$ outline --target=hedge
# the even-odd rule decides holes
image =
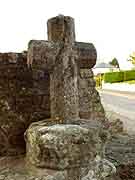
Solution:
[[[119,72],[115,72],[105,73],[104,76],[104,82],[109,83],[122,82],[124,77],[124,73],[121,71]]]
[[[113,72],[105,73],[104,76],[104,82],[109,83],[123,82],[124,81],[135,80],[135,70],[130,70],[132,71],[125,71]]]
[[[135,70],[131,70],[133,71],[124,71],[124,80],[123,81],[135,80]]]

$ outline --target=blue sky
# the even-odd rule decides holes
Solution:
[[[71,16],[75,18],[76,36],[76,41],[90,42],[94,43],[98,53],[98,61],[102,61],[106,62],[110,61],[114,56],[119,60],[120,66],[124,69],[129,69],[131,66],[127,60],[129,56],[135,49],[135,8],[135,0],[86,0],[82,1],[76,0],[25,0],[0,0],[0,51],[5,52],[9,51],[20,52],[23,50],[27,49],[27,45],[30,39],[47,39],[47,33],[46,22],[48,18],[61,14],[67,15]]]

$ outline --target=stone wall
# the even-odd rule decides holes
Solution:
[[[102,106],[99,94],[95,88],[95,81],[93,75],[93,73],[91,69],[82,69],[80,70],[79,83],[78,81],[79,89],[79,112],[80,118],[90,119],[104,121],[105,119],[105,114],[103,106]]]
[[[7,153],[12,154],[16,153],[16,148],[24,151],[25,146],[23,134],[31,122],[50,117],[50,102],[48,101],[49,97],[49,78],[48,74],[42,71],[37,72],[34,76],[32,70],[28,69],[26,62],[27,60],[27,52],[23,53],[1,53],[0,56],[0,155]]]

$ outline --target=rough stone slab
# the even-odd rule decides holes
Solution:
[[[111,174],[110,176],[108,176],[110,173],[112,174],[114,173],[112,169],[112,167],[110,167],[105,164],[104,167],[105,167],[104,171],[101,172],[101,169],[99,168],[97,173],[97,170],[89,170],[83,168],[74,170],[55,171],[51,170],[50,171],[46,169],[44,171],[45,174],[44,175],[40,175],[44,173],[41,170],[39,175],[30,175],[29,173],[25,174],[24,172],[20,173],[10,170],[5,171],[7,172],[0,172],[0,180],[70,180],[90,180],[115,180],[117,179],[109,179],[111,178]],[[94,173],[97,174],[94,177]],[[107,179],[106,179],[106,175],[107,177]],[[96,171],[96,173],[94,172]],[[126,178],[125,180],[127,180]]]
[[[93,77],[93,73],[92,70],[88,69],[81,69],[80,74],[80,76],[78,81],[78,85],[79,91],[78,89],[79,95],[79,114],[80,118],[89,119],[104,121],[105,119],[105,112],[103,106],[102,106],[99,94],[95,88],[95,81]]]
[[[28,49],[28,57],[27,64],[37,68],[44,69],[51,69],[50,66],[52,64],[51,68],[53,66],[55,62],[55,58],[56,58],[59,52],[59,51],[63,44],[63,42],[55,42],[55,43],[52,41],[36,40],[32,40],[29,42]],[[96,64],[97,54],[96,50],[93,44],[91,43],[75,42],[75,45],[73,45],[73,50],[76,52],[78,57],[77,60],[78,63],[80,68],[85,69],[89,69],[91,68]],[[50,58],[51,60],[51,61],[49,60]]]
[[[54,65],[55,65],[55,60],[62,46],[62,43],[57,43],[41,40],[31,40],[28,45],[28,49],[27,64],[33,68],[31,69],[38,69],[51,70]]]
[[[78,55],[78,59],[79,67],[82,69],[88,68],[87,69],[94,67],[95,63],[96,65],[97,54],[96,49],[92,43],[76,42],[75,43],[74,49],[77,51]]]
[[[51,110],[51,114],[53,119],[55,117],[62,118],[65,120],[72,118],[78,118],[79,116],[78,88],[77,84],[78,78],[78,71],[76,62],[75,58],[75,54],[71,47],[64,47],[61,52],[57,57],[55,66],[50,76],[51,81],[50,84],[50,92]]]
[[[115,165],[117,169],[116,175],[114,175],[114,179],[112,180],[134,180],[135,178],[135,135],[128,135],[124,134],[126,135],[114,135],[107,144],[105,150],[105,154],[107,159]]]
[[[86,125],[86,124],[81,127],[80,125],[72,124],[60,124],[50,126],[46,126],[47,122],[42,121],[37,124],[38,123],[33,123],[27,131],[26,133],[27,153],[27,157],[30,162],[36,166],[49,168],[54,169],[64,169],[80,167],[86,167],[89,163],[89,162],[93,160],[98,152],[101,148],[102,144],[99,135],[100,132],[98,128],[93,128],[89,129]]]
[[[94,163],[90,166],[86,168],[75,168],[63,170],[41,169],[43,168],[30,167],[30,165],[26,166],[25,163],[25,159],[23,160],[22,158],[16,159],[12,157],[11,158],[6,160],[5,162],[7,165],[7,167],[3,168],[2,169],[0,165],[0,180],[89,180],[87,179],[94,180],[106,180],[108,179],[104,178],[109,175],[109,180],[110,180],[110,174],[113,174],[115,170],[114,169],[112,165],[106,160],[105,159],[101,160],[97,158],[95,159]]]
[[[131,162],[135,163],[135,135],[115,135],[117,136],[113,136],[107,144],[106,147],[106,152],[105,150],[106,157],[107,159],[116,165],[117,168],[119,166],[123,164],[133,163]]]
[[[74,19],[72,17],[68,16],[59,15],[59,16],[54,17],[48,20],[47,24],[48,32],[48,40],[51,41],[56,42],[60,42],[64,41],[64,43],[70,43],[70,44],[74,43],[75,39],[75,30]]]

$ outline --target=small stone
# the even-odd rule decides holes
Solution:
[[[5,175],[0,175],[0,180],[5,180]]]

